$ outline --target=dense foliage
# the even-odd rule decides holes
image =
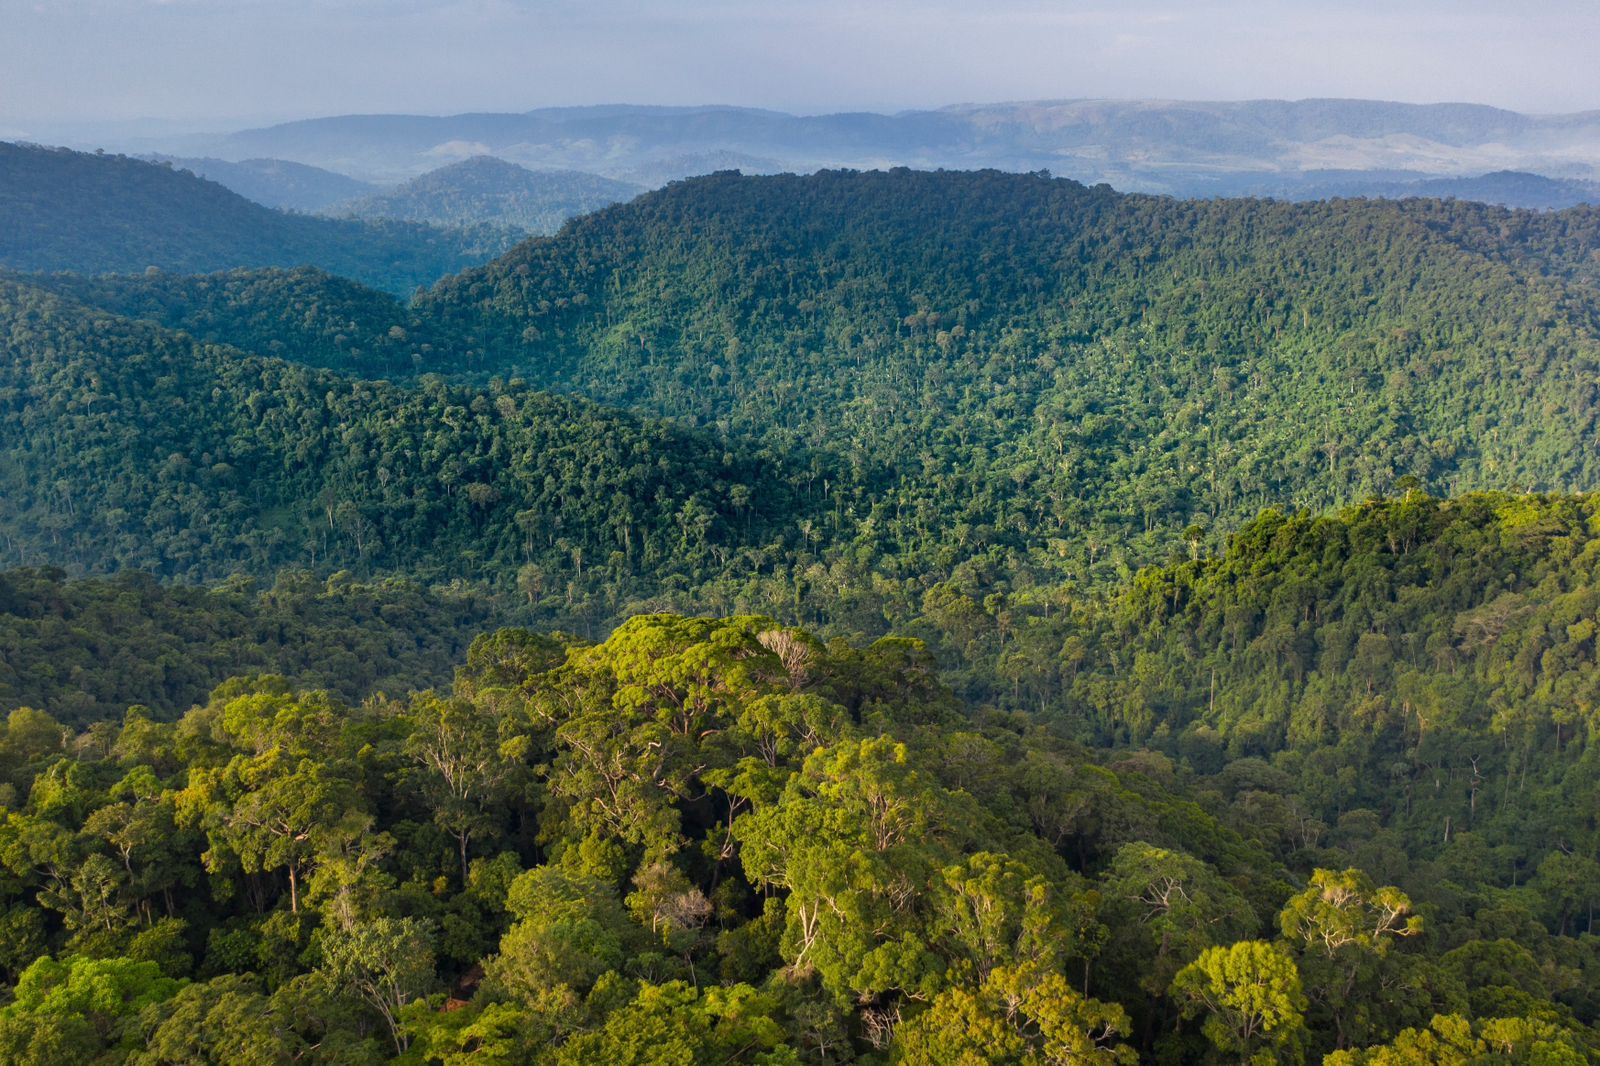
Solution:
[[[1030,174],[889,172],[745,178],[731,173],[681,183],[577,221],[553,239],[529,241],[495,263],[444,282],[419,302],[418,313],[463,338],[461,369],[493,368],[596,399],[780,443],[834,451],[854,471],[887,467],[900,484],[894,493],[858,494],[859,477],[835,480],[826,537],[855,540],[878,572],[903,577],[936,567],[955,539],[961,553],[1083,577],[1107,546],[1126,562],[1152,561],[1192,522],[1232,524],[1273,503],[1320,509],[1389,490],[1407,473],[1438,492],[1505,487],[1581,488],[1595,484],[1600,307],[1593,289],[1574,278],[1600,261],[1600,209],[1541,215],[1462,203],[1186,201],[1130,196]]]
[[[1393,489],[1405,475],[1448,493],[1495,487],[1578,489],[1594,483],[1600,300],[1588,279],[1600,247],[1600,211],[1540,214],[1442,202],[1289,204],[1254,201],[1183,202],[1122,195],[1034,175],[897,173],[695,179],[576,221],[555,238],[530,241],[493,265],[445,283],[407,310],[357,286],[307,271],[40,281],[69,298],[213,342],[353,373],[403,379],[438,371],[462,384],[457,406],[500,405],[494,374],[686,421],[730,442],[707,448],[783,455],[798,492],[753,490],[749,510],[766,520],[729,527],[713,565],[662,583],[678,608],[775,612],[827,628],[874,635],[917,616],[937,583],[1038,601],[1064,582],[1105,585],[1198,540],[1212,544],[1263,506],[1282,503],[1318,510]],[[544,586],[592,604],[593,618],[621,617],[606,606],[631,600],[592,566],[620,547],[616,528],[587,541],[589,569],[568,559]],[[415,558],[394,543],[411,536],[391,514],[366,517],[382,533],[357,548],[323,543],[315,559],[368,574],[406,572]],[[509,587],[526,559],[492,546],[455,567]],[[371,454],[332,479],[362,497],[381,462]],[[259,572],[313,561],[310,551],[242,562]],[[33,469],[50,483],[106,480],[92,460],[70,476]],[[31,400],[35,437],[60,414]],[[49,358],[71,358],[76,339],[60,336]],[[406,433],[383,445],[413,452]]]
[[[502,233],[486,230],[443,230],[412,223],[339,220],[284,213],[256,204],[217,184],[169,166],[130,158],[0,142],[0,265],[20,270],[133,273],[152,267],[181,272],[215,271],[250,266],[316,266],[401,295],[505,250],[508,242]]]
[[[1259,832],[1277,833],[1282,856],[1310,849],[1361,811],[1374,849],[1362,865],[1391,879],[1450,848],[1472,852],[1470,867],[1441,867],[1426,876],[1444,880],[1492,875],[1510,886],[1531,879],[1551,853],[1600,855],[1592,733],[1600,706],[1594,618],[1600,607],[1600,498],[1476,495],[1443,502],[1414,493],[1321,517],[1268,512],[1232,536],[1227,553],[1143,571],[1117,595],[1067,598],[1051,618],[990,615],[969,598],[949,594],[924,621],[927,632],[980,666],[970,685],[1013,707],[1028,708],[1094,744],[1156,748],[1204,772],[1249,765],[1261,770],[1244,788],[1295,797],[1287,807],[1276,799],[1249,814]],[[1544,915],[1559,930],[1588,930],[1588,887],[1570,909]],[[1461,895],[1456,903],[1468,914],[1483,901]],[[1381,822],[1393,835],[1371,833]]]
[[[0,860],[8,875],[0,967],[14,990],[0,1017],[5,1062],[616,1063],[980,1063],[1283,1062],[1338,1051],[1335,1061],[1582,1063],[1600,1052],[1600,940],[1581,927],[1596,882],[1593,845],[1553,848],[1527,878],[1510,881],[1469,831],[1405,860],[1403,820],[1363,809],[1286,846],[1279,812],[1305,801],[1282,766],[1251,758],[1208,768],[1135,749],[1097,767],[1092,753],[1027,717],[964,712],[915,641],[828,645],[757,616],[715,620],[659,615],[634,618],[599,646],[508,629],[476,640],[450,691],[352,704],[269,677],[228,683],[173,725],[137,713],[75,735],[38,711],[14,711],[0,739]],[[1367,864],[1393,869],[1417,887],[1385,883]]]
[[[310,267],[287,270],[267,268],[198,275],[163,272],[89,277],[75,274],[13,275],[15,281],[109,313],[180,331],[205,345],[224,345],[263,355],[367,378],[408,377],[449,366],[451,346],[393,296]]]
[[[239,578],[211,588],[164,584],[132,571],[110,579],[67,580],[59,570],[0,571],[0,712],[30,706],[73,728],[120,718],[129,706],[140,705],[156,718],[171,719],[201,701],[223,680],[244,674],[271,673],[354,700],[374,691],[402,693],[446,683],[474,635],[512,613],[509,607],[462,589],[424,588],[399,580],[362,585],[343,572],[323,581],[303,572],[284,572],[268,587]]]
[[[715,440],[504,383],[484,391],[455,388],[433,378],[409,390],[199,345],[188,337],[71,304],[37,290],[0,280],[0,494],[0,557],[13,564],[46,564],[101,571],[130,567],[190,578],[219,577],[241,570],[265,575],[286,564],[398,571],[430,580],[495,572],[530,583],[532,592],[562,592],[562,575],[599,571],[613,616],[628,591],[702,579],[745,533],[764,531],[769,513],[784,515],[790,490],[766,461],[726,451]]]

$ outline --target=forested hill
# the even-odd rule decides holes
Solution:
[[[462,338],[462,368],[497,368],[604,401],[763,438],[836,450],[857,464],[896,463],[911,495],[992,541],[1039,546],[1045,538],[1095,531],[1111,541],[1208,520],[1238,520],[1273,502],[1320,508],[1388,490],[1407,473],[1439,492],[1503,486],[1577,488],[1600,483],[1595,442],[1600,300],[1582,276],[1594,266],[1600,210],[1539,214],[1436,201],[1291,204],[1252,200],[1186,201],[1134,196],[1035,175],[895,171],[759,177],[724,174],[680,183],[574,222],[552,239],[530,241],[492,264],[445,281],[419,300],[417,314]]]
[[[504,235],[475,231],[447,231],[412,223],[335,220],[288,214],[261,206],[217,184],[171,167],[130,158],[0,142],[0,265],[23,270],[93,273],[142,271],[149,267],[186,272],[216,271],[248,266],[317,266],[402,295],[506,249]]]
[[[329,207],[326,213],[371,219],[393,219],[447,226],[496,225],[527,233],[554,233],[568,218],[635,197],[643,187],[589,173],[569,170],[533,170],[489,156],[478,156],[429,172],[392,189],[376,192]]]
[[[189,158],[157,155],[150,157],[154,162],[165,162],[222,185],[257,203],[280,209],[311,212],[375,192],[377,186],[336,172],[279,159],[246,159],[235,162],[212,158]]]
[[[928,631],[989,673],[1012,675],[1005,702],[1047,715],[1063,714],[1083,736],[1104,744],[1154,745],[1199,767],[1296,751],[1305,791],[1400,815],[1419,839],[1466,830],[1491,833],[1507,848],[1536,847],[1525,818],[1542,803],[1529,790],[1575,788],[1592,770],[1591,732],[1600,721],[1595,615],[1600,605],[1600,496],[1476,494],[1440,501],[1414,491],[1325,515],[1267,511],[1232,535],[1225,552],[1148,568],[1106,597],[1073,597],[1053,619],[1036,615],[1007,635],[972,604],[950,601],[927,619]],[[1600,830],[1587,806],[1581,823],[1562,832],[1590,834]]]
[[[195,342],[190,336],[90,309],[15,282],[0,282],[0,534],[6,563],[45,563],[98,572],[135,567],[170,576],[221,577],[240,570],[262,574],[286,565],[349,567],[435,579],[497,575],[507,586],[523,566],[531,594],[561,591],[561,576],[599,572],[611,597],[647,592],[671,578],[684,585],[746,538],[794,528],[794,492],[774,464],[704,436],[503,383],[475,390],[430,379],[413,388],[366,382]]]
[[[394,296],[314,268],[281,269],[268,268],[196,275],[156,271],[130,275],[85,276],[73,274],[13,275],[13,280],[97,310],[183,332],[203,343],[227,346],[362,377],[410,377],[452,366],[455,346],[439,336]]]

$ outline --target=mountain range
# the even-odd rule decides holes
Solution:
[[[152,269],[185,272],[219,271],[242,266],[319,266],[374,287],[405,294],[505,249],[512,241],[504,232],[489,230],[448,230],[407,222],[326,219],[270,209],[188,171],[123,156],[0,142],[0,266],[21,270],[131,273]]]
[[[1369,172],[1391,182],[1519,170],[1558,178],[1593,179],[1600,161],[1600,112],[1542,116],[1468,104],[1410,104],[1360,100],[1315,99],[1294,101],[1065,100],[973,105],[889,114],[797,115],[749,108],[615,106],[541,109],[518,114],[482,113],[450,116],[370,115],[314,119],[190,140],[190,145],[227,158],[266,156],[312,164],[370,180],[403,180],[452,161],[484,153],[538,168],[567,168],[637,180],[648,172],[657,180],[705,172],[707,157],[739,159],[741,169],[810,171],[822,167],[880,167],[1045,169],[1092,184],[1103,180],[1122,190],[1195,195],[1231,194],[1261,182],[1297,183],[1327,171]]]
[[[1402,176],[1390,181],[1381,173],[1355,172],[1312,172],[1288,181],[1274,182],[1265,180],[1239,188],[1239,194],[1280,197],[1297,200],[1308,200],[1349,197],[1402,199],[1409,198],[1459,199],[1510,207],[1544,210],[1557,210],[1578,205],[1600,203],[1600,181],[1552,178],[1521,171],[1497,171],[1476,176],[1423,178]]]
[[[552,233],[569,218],[631,198],[644,190],[642,186],[575,171],[535,171],[489,156],[478,156],[428,172],[399,186],[326,207],[326,214],[366,219],[387,219],[425,223],[445,227],[497,226],[525,233]]]
[[[153,162],[165,163],[226,187],[246,198],[272,208],[305,212],[315,212],[339,203],[375,193],[377,186],[332,171],[277,159],[247,159],[233,162],[212,158],[186,158],[158,155],[150,156]]]

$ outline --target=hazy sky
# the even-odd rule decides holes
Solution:
[[[1095,96],[1201,98],[1352,96],[1419,101],[1464,100],[1537,111],[1600,109],[1600,3],[1590,0],[1245,0],[1091,3],[1034,0],[126,0],[0,0],[0,135],[44,131],[65,122],[159,117],[219,128],[308,115],[379,111],[437,113],[599,102],[732,103],[807,112],[852,109],[890,110],[974,101]]]

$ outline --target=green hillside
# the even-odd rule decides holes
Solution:
[[[531,241],[492,264],[445,281],[418,301],[417,314],[463,339],[462,369],[512,371],[540,384],[780,445],[827,449],[859,469],[887,464],[902,483],[889,513],[875,512],[873,542],[885,554],[934,557],[958,524],[999,555],[1062,569],[1052,541],[1068,541],[1069,572],[1082,575],[1109,544],[1132,560],[1159,558],[1189,524],[1232,524],[1271,504],[1320,509],[1389,490],[1406,474],[1442,494],[1496,487],[1579,489],[1594,486],[1600,303],[1581,275],[1593,266],[1600,212],[1519,213],[1461,203],[1194,201],[1136,197],[1033,175],[897,172],[748,178],[725,174],[681,183],[577,221],[555,238]],[[839,485],[837,507],[865,515],[873,505]]]
[[[391,295],[312,267],[289,269],[250,269],[211,274],[148,272],[133,275],[15,274],[16,282],[104,312],[179,331],[204,344],[221,345],[365,378],[406,377],[449,366],[455,349]]]
[[[1127,196],[1036,175],[901,172],[691,180],[583,218],[480,269],[447,280],[409,306],[314,270],[27,281],[79,302],[218,344],[399,384],[382,401],[427,408],[406,385],[434,372],[457,382],[452,405],[497,407],[504,391],[549,388],[675,420],[783,464],[788,489],[752,491],[754,524],[715,504],[718,548],[670,585],[675,608],[774,612],[830,630],[874,635],[923,617],[946,590],[980,605],[996,594],[1021,615],[1047,614],[1060,586],[1102,587],[1224,536],[1266,506],[1322,510],[1392,491],[1407,478],[1442,496],[1484,489],[1589,490],[1596,482],[1600,298],[1586,279],[1600,231],[1595,210],[1539,214],[1444,202],[1188,202]],[[282,507],[266,509],[253,539],[287,537],[292,547],[215,550],[205,503],[181,532],[200,568],[140,548],[106,559],[216,577],[241,564],[258,574],[315,561],[368,574],[406,574],[413,564],[511,587],[532,550],[507,531],[437,562],[373,480],[381,459],[370,451]],[[585,543],[557,534],[540,559],[556,620],[571,594],[608,620],[635,595],[621,588],[675,553],[657,543],[650,564],[596,569],[617,550],[634,559],[633,534],[597,512],[589,519],[611,531]],[[307,532],[304,499],[362,484],[355,507],[381,532],[376,540]],[[456,512],[452,485],[428,478],[408,488],[410,505]],[[26,405],[33,440],[48,438],[60,411],[43,391]],[[38,516],[10,560],[54,561]],[[115,484],[88,456],[65,481]],[[61,563],[79,566],[103,534],[92,533]],[[66,322],[52,360],[84,341]],[[674,505],[654,504],[653,527],[698,490],[688,486]]]
[[[402,295],[506,249],[504,235],[473,231],[445,231],[415,224],[324,219],[272,210],[183,170],[130,158],[0,142],[0,266],[29,271],[70,271],[87,274],[140,272],[150,268],[192,273],[256,266],[314,266]]]
[[[1472,825],[1465,782],[1469,762],[1496,785],[1494,810],[1504,814],[1530,787],[1530,765],[1558,783],[1587,743],[1567,744],[1592,729],[1600,700],[1592,618],[1600,599],[1600,497],[1477,494],[1441,501],[1415,492],[1324,515],[1268,511],[1231,536],[1225,553],[1142,570],[1128,585],[1105,596],[1073,596],[1053,618],[1034,616],[1005,633],[980,607],[955,599],[925,619],[932,637],[987,665],[988,681],[1009,676],[1008,702],[1059,719],[1085,739],[1102,744],[1155,744],[1198,765],[1283,752],[1337,749],[1338,757],[1305,773],[1340,772],[1318,788],[1348,794],[1344,805],[1382,807],[1400,777],[1429,776],[1432,798],[1417,797],[1419,835]],[[1527,826],[1516,826],[1502,842],[1534,845]]]
[[[772,462],[730,450],[704,436],[503,383],[483,390],[454,387],[433,378],[412,389],[352,379],[196,342],[187,336],[85,308],[18,283],[0,281],[0,411],[0,526],[7,563],[57,565],[99,572],[135,567],[174,577],[221,577],[240,570],[266,575],[286,564],[411,574],[427,579],[498,577],[508,588],[522,567],[547,568],[550,592],[561,590],[560,575],[604,574],[610,595],[701,577],[743,537],[790,525],[793,492]]]

